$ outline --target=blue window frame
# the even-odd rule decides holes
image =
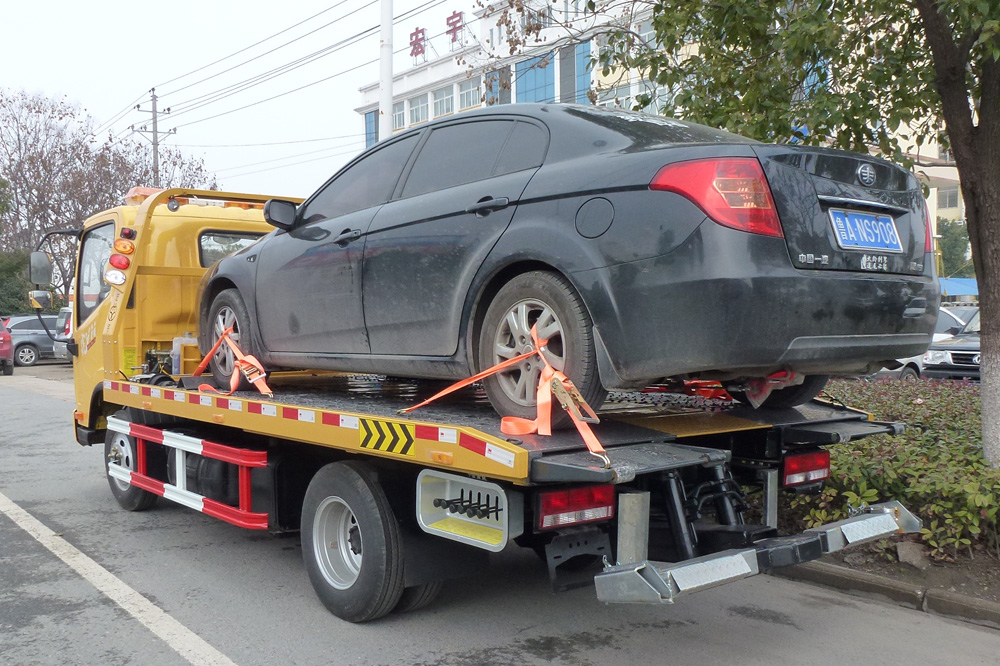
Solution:
[[[515,64],[516,88],[516,99],[517,103],[534,102],[555,102],[555,79],[554,54],[549,54],[533,58]]]

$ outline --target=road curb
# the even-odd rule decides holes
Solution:
[[[776,570],[771,573],[781,577],[813,583],[841,590],[861,596],[879,598],[901,606],[997,629],[1000,629],[1000,604],[946,590],[933,588],[927,589],[881,576],[822,562],[811,562]]]

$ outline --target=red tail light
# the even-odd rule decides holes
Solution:
[[[784,458],[783,485],[789,486],[818,481],[828,478],[830,474],[830,455],[828,451],[821,450],[808,453],[788,456]]]
[[[925,223],[925,253],[932,253],[934,249],[933,246],[933,227],[929,207],[926,201],[924,201]]]
[[[130,266],[130,262],[129,258],[124,255],[120,254],[112,254],[109,260],[109,264],[113,267],[117,269],[124,270]]]
[[[71,331],[72,315],[67,317],[64,329],[64,335],[70,335]]]
[[[697,205],[714,221],[724,226],[751,233],[777,237],[784,237],[769,187],[759,162],[754,158],[726,158],[687,161],[668,165],[660,169],[650,183],[650,189],[670,191],[683,195]]]
[[[612,484],[541,493],[539,496],[538,529],[546,529],[610,519],[614,516],[615,490]]]

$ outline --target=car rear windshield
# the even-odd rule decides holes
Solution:
[[[760,143],[752,139],[727,132],[666,117],[643,114],[609,108],[575,105],[567,109],[567,113],[624,136],[631,140],[633,147],[650,147],[655,145],[693,143]]]

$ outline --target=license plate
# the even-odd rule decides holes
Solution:
[[[893,219],[889,216],[838,209],[830,209],[829,214],[839,248],[851,250],[875,250],[894,253],[903,253],[903,248]]]

